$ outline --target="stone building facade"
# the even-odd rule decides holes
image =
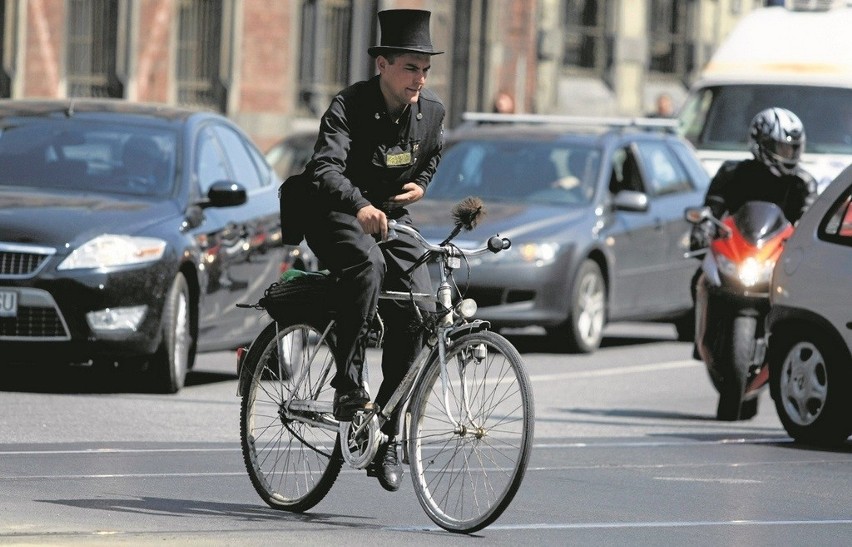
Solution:
[[[681,101],[691,80],[736,21],[747,12],[765,2],[756,0],[29,0],[0,0],[0,96],[17,98],[98,96],[193,106],[221,111],[242,125],[263,149],[294,129],[313,127],[333,94],[348,83],[369,77],[375,69],[365,50],[379,41],[375,12],[386,8],[418,8],[432,10],[432,41],[447,52],[434,58],[429,84],[447,103],[450,127],[458,123],[464,111],[488,111],[498,90],[513,94],[519,112],[562,114],[639,115],[650,109],[657,93],[666,92]]]

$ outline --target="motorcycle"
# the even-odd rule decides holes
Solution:
[[[698,225],[709,221],[717,230],[708,247],[686,253],[687,257],[704,256],[695,288],[696,342],[698,354],[705,364],[712,382],[719,394],[717,419],[729,421],[750,419],[757,414],[758,396],[767,383],[769,371],[766,362],[767,341],[763,323],[769,310],[769,290],[772,272],[787,240],[795,229],[776,204],[760,201],[749,201],[733,214],[720,219],[715,218],[709,207],[686,208],[685,219],[692,224]]]

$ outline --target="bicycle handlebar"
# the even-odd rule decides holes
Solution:
[[[436,245],[430,243],[415,229],[407,225],[401,224],[393,220],[388,220],[388,239],[392,239],[398,236],[394,233],[398,231],[410,236],[419,242],[425,250],[441,253],[447,255],[454,255],[457,253],[467,256],[475,256],[483,254],[486,252],[496,253],[511,247],[511,241],[507,238],[502,238],[498,235],[493,236],[487,240],[486,246],[478,249],[463,249],[455,247]]]

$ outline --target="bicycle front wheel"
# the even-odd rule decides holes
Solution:
[[[273,508],[296,512],[308,510],[319,502],[328,492],[339,474],[343,460],[337,440],[337,422],[332,420],[331,411],[334,389],[329,385],[335,371],[333,352],[328,339],[323,340],[318,326],[305,323],[277,324],[273,322],[254,341],[245,358],[241,372],[241,442],[245,464],[253,486],[264,501]],[[306,409],[294,410],[294,401],[302,402]]]
[[[418,387],[413,402],[408,448],[414,488],[421,505],[434,522],[447,531],[469,533],[482,529],[496,520],[510,503],[521,484],[532,447],[534,417],[532,390],[519,353],[505,338],[489,330],[463,336],[454,342],[447,352],[447,377],[442,381],[440,364],[435,356]]]

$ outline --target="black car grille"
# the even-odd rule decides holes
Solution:
[[[21,306],[18,310],[17,317],[0,317],[0,339],[11,340],[54,339],[67,339],[69,336],[60,317],[55,309],[51,308]]]
[[[49,257],[54,253],[54,249],[41,247],[32,247],[25,245],[21,245],[0,243],[0,278],[25,278],[34,276],[44,265]]]

